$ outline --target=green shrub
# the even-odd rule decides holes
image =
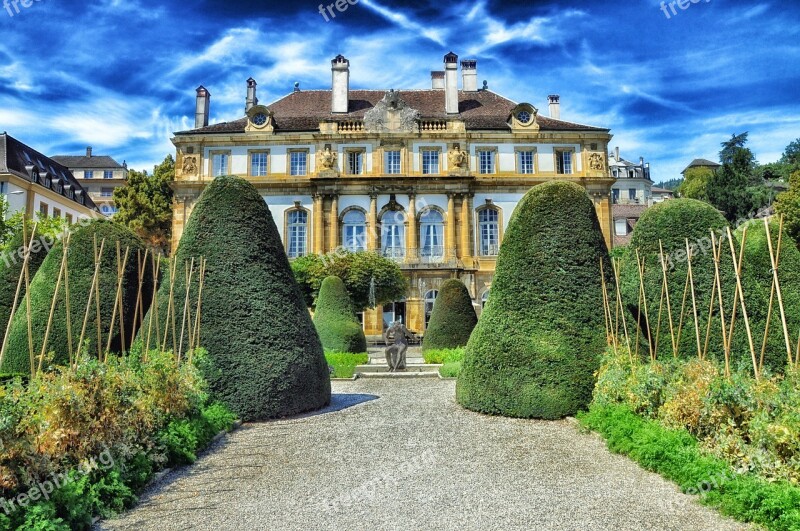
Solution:
[[[465,285],[458,279],[449,279],[442,284],[435,300],[430,320],[425,332],[422,344],[422,352],[433,349],[447,349],[461,347],[466,345],[478,319],[473,306],[471,297]]]
[[[481,412],[511,416],[554,419],[573,414],[590,403],[595,373],[606,344],[600,271],[600,263],[604,261],[606,273],[610,271],[607,249],[593,205],[583,188],[573,183],[550,182],[532,188],[518,205],[510,221],[498,256],[491,297],[466,347],[463,366],[457,384],[457,400],[465,407]]]
[[[422,353],[425,364],[441,364],[453,362],[459,362],[463,361],[465,348],[461,347],[460,348],[444,349],[430,349]]]
[[[192,258],[208,260],[202,302],[201,344],[208,350],[208,364],[202,368],[213,395],[246,421],[258,420],[290,415],[323,407],[330,402],[330,380],[320,341],[291,269],[271,213],[263,198],[251,184],[242,178],[223,176],[214,179],[203,192],[187,223],[175,256],[178,271],[182,271]],[[169,285],[162,282],[158,295],[160,323],[166,322]],[[185,277],[179,273],[173,290],[185,294]],[[176,301],[176,313],[183,316],[184,298],[179,296]],[[194,287],[190,299],[191,309],[196,306],[196,295]],[[188,331],[184,336],[184,345],[188,344]]]
[[[117,290],[117,260],[116,243],[120,243],[122,254],[129,247],[129,258],[123,273],[122,303],[127,347],[135,330],[133,318],[138,289],[138,275],[137,252],[145,253],[144,242],[125,227],[106,220],[95,220],[75,229],[71,235],[68,261],[73,351],[78,352],[78,343],[94,274],[94,237],[98,246],[105,240],[101,263],[99,284],[102,343],[99,348],[105,352]],[[63,254],[63,242],[58,242],[46,257],[31,283],[30,290],[34,354],[38,358],[43,342]],[[14,316],[8,340],[8,348],[1,370],[5,372],[30,372],[26,308],[23,303]],[[54,353],[53,364],[68,364],[69,354],[66,315],[66,306],[63,302],[64,284],[62,279],[61,292],[62,302],[56,306],[52,327],[48,340],[48,352]],[[97,328],[93,308],[84,338],[88,343],[88,351],[97,357]],[[121,351],[120,316],[117,311],[111,344],[111,352]],[[149,296],[152,292],[151,273],[146,272],[143,291],[145,309],[149,304]]]
[[[447,362],[442,365],[439,370],[440,376],[444,378],[457,378],[461,371],[462,366],[462,362],[455,361],[457,362]]]
[[[353,311],[353,304],[343,282],[339,277],[329,276],[322,282],[313,319],[314,324],[323,346],[326,351],[361,353],[367,350],[365,334]]]
[[[325,357],[329,365],[333,370],[332,377],[337,378],[352,378],[355,372],[355,367],[369,362],[369,355],[366,353],[353,353],[331,352],[326,352]]]

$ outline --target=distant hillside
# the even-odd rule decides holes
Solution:
[[[656,187],[662,188],[670,190],[676,190],[683,180],[682,178],[676,178],[667,181],[663,181],[655,184]]]

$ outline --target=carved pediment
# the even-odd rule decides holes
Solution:
[[[400,97],[399,93],[391,89],[384,97],[384,98],[365,114],[364,121],[364,127],[365,131],[373,133],[408,133],[417,131],[417,121],[421,114],[415,109],[410,108]]]

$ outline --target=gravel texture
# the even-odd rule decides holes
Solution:
[[[102,522],[96,528],[112,530],[402,530],[541,529],[576,530],[730,530],[747,528],[703,507],[657,475],[644,471],[627,458],[609,453],[597,435],[580,433],[574,421],[540,422],[485,416],[461,409],[454,401],[455,382],[435,379],[395,380],[376,379],[334,383],[334,403],[325,413],[272,422],[247,424],[223,439],[193,465],[170,473],[148,489],[138,506],[118,519]]]

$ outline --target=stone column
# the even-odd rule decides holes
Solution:
[[[472,217],[471,194],[463,194],[461,205],[461,235],[460,258],[465,262],[470,261],[473,254],[472,247],[472,239],[471,235],[472,221]]]
[[[416,262],[418,255],[418,231],[416,213],[415,194],[412,193],[408,195],[409,203],[407,215],[407,228],[405,245],[406,253],[405,259],[406,263],[411,263]]]
[[[314,220],[313,243],[313,249],[314,253],[319,254],[323,253],[323,197],[320,193],[313,196],[313,216]]]
[[[340,230],[338,217],[339,213],[338,208],[338,195],[333,195],[331,201],[329,233],[329,244],[331,252],[339,246],[339,230]]]
[[[378,250],[378,240],[379,236],[378,232],[377,213],[377,194],[370,194],[370,209],[367,218],[367,250],[374,251]]]
[[[455,198],[454,194],[448,194],[448,203],[447,216],[445,226],[446,235],[445,236],[445,257],[449,260],[455,258],[456,241],[455,230],[456,226],[455,221]]]

